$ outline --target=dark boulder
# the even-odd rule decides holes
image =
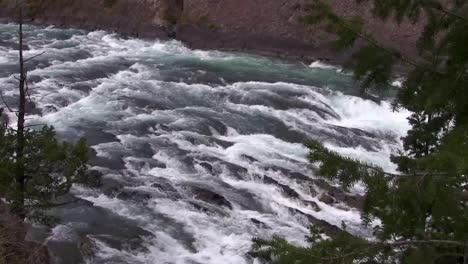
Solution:
[[[329,205],[331,205],[335,203],[335,199],[326,193],[323,193],[319,198],[320,201]]]
[[[268,228],[268,226],[263,222],[257,219],[253,218],[250,219],[253,224],[258,227],[264,229]]]
[[[117,195],[117,197],[118,199],[131,201],[139,203],[145,203],[152,198],[152,197],[151,193],[146,192],[137,190],[133,190],[125,189]]]
[[[115,195],[121,192],[124,188],[126,184],[123,182],[113,178],[109,177],[102,177],[101,183],[102,182],[101,190],[102,190],[104,194],[109,195]]]
[[[341,234],[346,231],[343,230],[338,227],[323,220],[317,218],[302,211],[298,209],[293,208],[289,208],[289,210],[293,213],[301,216],[305,218],[309,223],[315,227],[317,227],[321,230],[327,235],[331,237],[335,237]]]
[[[242,154],[241,157],[246,160],[250,162],[251,163],[259,161],[251,156],[244,154]]]
[[[314,211],[318,212],[322,210],[321,209],[316,202],[312,201],[303,201],[303,202],[306,206],[311,207]]]
[[[204,188],[192,186],[191,189],[192,194],[193,194],[195,199],[201,200],[210,204],[226,207],[230,209],[232,209],[232,204],[223,196],[213,191]]]
[[[77,178],[77,183],[85,185],[92,188],[98,188],[102,186],[102,179],[103,175],[100,171],[96,170],[89,170],[84,176],[78,179]]]
[[[299,195],[295,190],[288,186],[280,183],[277,181],[267,176],[263,176],[263,182],[267,184],[274,185],[275,185],[287,196],[291,198],[297,198],[301,197]]]
[[[201,166],[209,172],[214,175],[215,173],[215,172],[212,165],[206,162],[202,162],[198,164]]]

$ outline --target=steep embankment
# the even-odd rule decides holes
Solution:
[[[306,12],[307,0],[157,0],[30,0],[30,16],[33,22],[41,24],[53,24],[58,26],[113,30],[126,35],[153,38],[176,38],[194,48],[244,51],[291,58],[298,58],[306,60],[323,59],[338,63],[349,56],[349,52],[338,53],[332,50],[333,35],[327,33],[317,27],[305,26],[297,19]],[[356,6],[355,0],[330,0],[331,5],[341,14],[363,17],[366,22],[367,30],[386,46],[403,48],[406,53],[412,54],[415,40],[418,35],[419,27],[406,23],[399,25],[392,23],[384,23],[372,17],[369,5]],[[5,21],[11,21],[14,12],[8,5],[0,10],[0,17]]]

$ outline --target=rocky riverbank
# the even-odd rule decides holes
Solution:
[[[123,35],[145,38],[174,38],[182,41],[191,48],[239,51],[306,61],[321,60],[339,64],[349,57],[351,51],[336,52],[333,47],[334,36],[317,27],[307,26],[298,21],[306,12],[308,0],[260,0],[256,1],[244,0],[102,0],[95,1],[87,0],[35,0],[28,2],[28,16],[31,23],[90,29],[103,29],[117,32]],[[383,22],[372,17],[370,4],[357,5],[354,0],[329,0],[331,4],[339,14],[364,18],[368,32],[373,34],[384,46],[401,48],[407,54],[415,54],[413,48],[421,27],[407,23],[398,24],[391,22]],[[14,22],[13,1],[9,0],[4,8],[0,9],[0,22]]]
[[[44,264],[49,263],[49,257],[46,247],[32,242],[25,241],[26,234],[28,229],[25,223],[17,217],[9,213],[7,207],[0,200],[0,264]]]

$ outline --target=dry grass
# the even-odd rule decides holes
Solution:
[[[46,248],[43,246],[35,243],[24,241],[24,238],[26,234],[26,227],[23,221],[17,217],[9,213],[5,205],[0,202],[0,264],[44,264],[48,263],[48,256]]]

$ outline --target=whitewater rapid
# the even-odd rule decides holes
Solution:
[[[31,95],[36,104],[30,106],[29,124],[52,124],[61,138],[72,141],[83,135],[94,150],[89,166],[103,175],[103,186],[76,185],[71,193],[85,202],[58,211],[62,224],[46,232],[54,263],[172,263],[183,264],[258,263],[248,254],[252,238],[280,235],[297,244],[304,244],[310,222],[306,214],[340,227],[343,220],[355,233],[361,232],[359,210],[343,203],[327,204],[318,198],[325,191],[313,183],[315,169],[307,160],[308,151],[303,145],[310,139],[318,140],[339,153],[381,166],[390,172],[396,169],[388,157],[400,148],[399,140],[409,128],[406,111],[392,112],[389,101],[376,102],[353,96],[360,89],[350,76],[333,67],[319,63],[307,65],[241,54],[193,50],[176,41],[147,41],[123,38],[103,31],[89,32],[78,30],[26,26],[26,58],[44,52],[28,64],[30,86],[35,88]],[[17,70],[16,25],[0,25],[0,87],[5,97],[12,103],[17,95],[15,75]],[[76,254],[76,241],[90,240],[95,252],[91,257]]]

